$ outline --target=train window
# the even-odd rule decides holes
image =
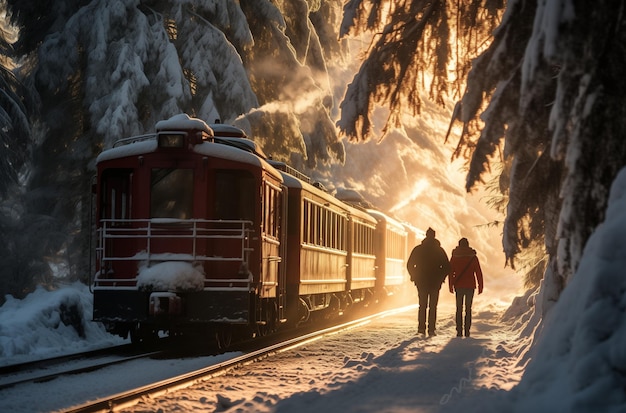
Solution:
[[[318,205],[314,205],[314,213],[313,232],[314,234],[313,243],[317,245],[323,245],[321,224],[322,220],[322,208]]]
[[[387,256],[390,258],[402,259],[404,256],[404,252],[406,248],[406,237],[405,235],[391,230],[387,230]]]
[[[346,218],[343,216],[338,216],[339,220],[338,225],[338,249],[343,250],[347,249],[346,248],[345,238],[346,234],[345,230],[346,226]]]
[[[328,229],[328,222],[327,218],[328,214],[328,211],[322,208],[320,208],[320,223],[319,227],[320,231],[320,240],[319,244],[322,246],[327,247],[328,245],[327,240],[328,242],[328,235],[327,237]]]
[[[358,253],[363,254],[374,255],[374,247],[373,243],[374,239],[373,235],[374,229],[364,224],[356,222],[354,230],[354,251]]]
[[[302,242],[307,244],[316,245],[339,250],[345,250],[347,245],[346,239],[347,217],[344,216],[321,205],[315,203],[305,198],[302,205]]]
[[[304,200],[302,210],[303,219],[302,220],[302,243],[310,243],[310,228],[311,204],[306,200]]]
[[[193,169],[160,168],[153,168],[151,175],[151,218],[167,218],[188,219],[192,217],[193,207]]]
[[[337,215],[336,213],[331,211],[330,214],[330,219],[329,238],[330,236],[329,242],[329,246],[334,249],[338,249],[337,236]]]
[[[264,193],[263,218],[263,230],[265,234],[274,237],[278,239],[279,235],[280,207],[279,209],[280,201],[280,192],[277,188],[266,183],[264,187],[265,195]]]
[[[322,220],[322,211],[320,206],[310,201],[305,199],[303,206],[303,242],[314,245],[323,245],[322,240],[321,222]]]
[[[255,182],[252,174],[246,171],[240,170],[216,170],[215,181],[214,214],[215,219],[240,220],[254,221],[254,205],[259,202],[255,198]]]
[[[116,169],[109,169],[102,172],[101,183],[100,213],[101,219],[111,219],[122,220],[131,218],[130,213],[131,184],[133,175],[132,170]]]

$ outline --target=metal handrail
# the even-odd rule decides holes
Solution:
[[[155,219],[107,219],[101,220],[101,226],[97,231],[98,244],[96,248],[97,259],[100,264],[100,272],[105,268],[107,262],[124,261],[140,261],[149,266],[151,262],[175,261],[198,262],[216,261],[227,262],[240,262],[247,268],[249,262],[250,246],[250,235],[252,231],[252,222],[243,220],[167,219],[153,218]],[[241,247],[233,251],[233,256],[210,256],[204,255],[198,251],[198,240],[211,240],[216,243],[222,240],[241,240]],[[132,256],[112,255],[107,249],[107,240],[145,239],[145,250],[137,251],[132,251]],[[191,251],[182,253],[153,252],[151,242],[157,239],[188,239],[192,241]],[[102,274],[97,278],[99,282],[107,281],[106,275]],[[114,279],[118,282],[123,281],[133,282],[134,278]],[[233,281],[220,279],[213,280],[205,279],[205,281],[214,281],[218,282]]]

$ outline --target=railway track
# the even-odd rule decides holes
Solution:
[[[138,400],[144,397],[154,397],[169,392],[180,390],[206,380],[210,379],[239,366],[251,363],[264,358],[269,357],[273,354],[286,351],[306,343],[326,336],[362,326],[379,317],[383,317],[397,312],[406,311],[414,305],[385,311],[341,324],[281,341],[256,350],[250,351],[228,360],[221,362],[184,374],[114,395],[101,398],[67,410],[65,412],[96,412],[107,411],[112,412],[134,404]]]
[[[0,367],[0,390],[27,383],[43,383],[65,375],[71,375],[94,371],[106,367],[138,359],[156,356],[163,353],[163,350],[151,351],[140,351],[134,346],[127,344],[108,348],[61,356]]]
[[[113,354],[100,349],[90,357],[84,354],[68,356],[38,362],[46,365],[5,366],[1,372],[10,374],[0,375],[0,411],[27,412],[65,411],[76,412],[116,411],[135,404],[142,398],[158,396],[204,382],[238,367],[260,360],[320,338],[364,325],[376,318],[407,310],[414,306],[384,311],[330,327],[326,327],[319,331],[301,330],[297,332],[286,332],[239,345],[222,354],[207,350],[203,352],[175,351],[156,351],[139,353],[131,346],[118,348]]]

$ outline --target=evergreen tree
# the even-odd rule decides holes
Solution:
[[[341,105],[341,117],[337,123],[342,133],[352,140],[365,140],[373,137],[372,114],[375,106],[383,106],[389,109],[389,115],[382,131],[383,138],[392,128],[400,126],[402,117],[407,113],[419,114],[421,109],[421,96],[427,95],[441,106],[446,96],[459,94],[469,68],[470,58],[478,54],[493,29],[499,21],[500,11],[503,6],[503,0],[466,0],[455,2],[409,0],[405,1],[349,0],[344,7],[344,15],[340,34],[344,36],[371,33],[372,39],[364,61],[347,90]],[[450,82],[449,69],[454,66],[454,77]]]
[[[324,54],[336,55],[339,49],[337,37],[325,50],[319,40],[316,25],[323,31],[325,41],[333,37],[327,14],[337,20],[342,0],[318,1],[282,1],[178,0],[61,0],[53,3],[39,0],[6,0],[11,21],[21,30],[14,45],[20,57],[29,61],[25,82],[37,92],[42,106],[36,116],[31,117],[32,133],[37,139],[32,151],[30,172],[25,182],[25,195],[20,224],[24,234],[46,233],[29,251],[29,261],[38,261],[44,278],[67,273],[70,280],[89,278],[91,187],[96,154],[119,138],[151,131],[157,121],[184,112],[211,122],[218,118],[224,123],[238,122],[277,158],[313,168],[320,162],[343,161],[344,153],[330,116],[332,104]],[[278,74],[269,63],[284,65]]]
[[[24,229],[21,223],[23,211],[23,192],[20,187],[28,168],[29,155],[32,148],[32,138],[29,117],[36,109],[36,99],[27,86],[20,81],[21,74],[16,62],[17,55],[12,42],[14,29],[8,20],[0,22],[0,237],[3,247],[0,251],[0,260],[3,264],[0,268],[0,303],[4,302],[5,293],[21,298],[42,280],[28,275],[33,256],[29,256],[29,243],[23,235]],[[29,65],[25,63],[23,71],[28,70]]]
[[[597,225],[603,221],[610,186],[617,173],[626,163],[626,148],[623,143],[624,107],[619,102],[626,84],[620,72],[626,63],[624,55],[625,21],[619,1],[590,5],[581,1],[564,2],[563,7],[554,8],[552,2],[509,1],[505,18],[490,47],[476,62],[468,80],[468,88],[456,117],[467,126],[477,122],[480,115],[486,126],[479,134],[471,134],[466,126],[462,144],[475,146],[467,184],[468,188],[478,182],[498,144],[503,138],[505,145],[505,155],[512,166],[508,189],[510,201],[508,206],[504,237],[505,252],[510,259],[530,240],[544,233],[553,279],[549,280],[560,289],[577,268],[585,243]],[[488,97],[491,101],[483,112],[479,114]]]
[[[286,161],[299,168],[314,169],[320,163],[343,162],[345,157],[344,147],[340,141],[330,115],[333,102],[324,55],[340,48],[337,40],[331,41],[325,52],[311,18],[312,13],[316,13],[316,20],[328,40],[331,29],[325,22],[338,15],[339,5],[338,0],[328,1],[323,9],[318,2],[308,2],[304,0],[288,0],[271,2],[267,0],[246,0],[241,3],[256,41],[254,47],[242,57],[249,73],[252,85],[259,99],[260,108],[237,120],[237,124],[250,131],[255,138],[260,140],[266,152],[278,160]]]
[[[559,291],[576,269],[586,241],[596,226],[603,220],[610,184],[626,162],[626,148],[621,137],[624,129],[624,106],[619,103],[625,83],[621,72],[624,66],[624,15],[622,2],[612,1],[591,4],[578,0],[562,1],[510,0],[490,44],[483,50],[484,22],[495,23],[503,3],[495,1],[425,2],[417,0],[398,2],[352,0],[346,3],[342,34],[359,32],[364,29],[375,33],[367,57],[344,97],[339,128],[352,140],[366,139],[372,136],[371,114],[375,105],[389,105],[390,115],[382,134],[398,124],[404,112],[420,110],[419,94],[425,73],[434,77],[427,90],[434,101],[459,92],[462,81],[467,76],[467,87],[452,117],[464,125],[455,156],[469,158],[468,191],[480,183],[493,162],[502,162],[506,165],[500,178],[501,191],[508,197],[503,242],[508,262],[513,265],[516,256],[535,241],[543,240],[550,259],[546,273],[551,290]],[[457,77],[447,86],[446,68],[453,62]],[[476,51],[481,53],[472,63],[470,72],[468,64]],[[455,46],[451,46],[450,32],[455,33]]]

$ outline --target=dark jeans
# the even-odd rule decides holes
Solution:
[[[427,308],[428,310],[428,330],[429,334],[433,334],[435,332],[436,328],[437,308],[439,296],[439,288],[418,288],[419,309],[418,316],[418,332],[425,333],[426,331]]]
[[[472,318],[471,311],[474,293],[475,290],[470,288],[456,288],[456,328],[459,335],[465,332],[465,336],[469,336],[469,331],[471,326]],[[463,324],[463,305],[465,301],[465,318]]]

